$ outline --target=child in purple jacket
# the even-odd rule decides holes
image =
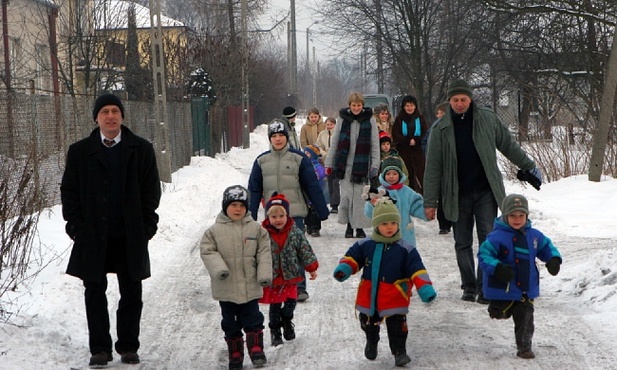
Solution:
[[[304,148],[304,152],[311,162],[315,171],[320,187],[324,193],[325,198],[328,199],[328,195],[326,194],[327,188],[325,169],[322,164],[321,160],[320,151],[318,147],[314,145],[309,145]],[[320,237],[321,221],[314,208],[309,203],[309,213],[305,218],[306,232],[313,237]]]

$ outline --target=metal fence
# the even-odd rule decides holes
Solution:
[[[89,135],[97,126],[93,119],[92,112],[94,97],[86,97],[26,95],[17,95],[9,96],[3,93],[0,97],[0,160],[4,164],[30,163],[37,175],[32,177],[42,190],[49,206],[59,203],[59,185],[64,168],[65,155],[69,145]],[[171,173],[189,163],[192,153],[192,135],[191,108],[189,102],[172,102],[167,104],[168,120],[167,126],[171,152],[170,154]],[[124,124],[138,135],[151,141],[156,149],[161,141],[160,125],[156,123],[154,103],[146,102],[124,101],[125,113]],[[4,169],[16,167],[1,166]]]

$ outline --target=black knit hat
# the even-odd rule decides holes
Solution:
[[[289,134],[285,123],[280,119],[275,119],[270,122],[268,129],[268,135],[269,141],[273,135],[277,133],[282,133],[289,141]]]
[[[94,121],[96,121],[98,113],[104,106],[111,105],[115,105],[120,109],[123,120],[124,118],[124,107],[120,98],[112,94],[104,94],[99,96],[96,100],[94,104],[93,111],[93,117]]]
[[[454,81],[450,84],[447,92],[448,100],[453,96],[459,94],[463,94],[467,95],[471,98],[473,98],[473,94],[471,89],[469,85],[465,80],[460,79],[455,81]]]
[[[285,106],[283,110],[283,116],[289,119],[295,117],[297,113],[295,108],[291,106]]]
[[[225,215],[227,215],[227,209],[230,204],[235,201],[242,202],[248,210],[249,204],[249,193],[247,189],[240,185],[235,185],[227,188],[224,191],[222,202],[222,209]]]

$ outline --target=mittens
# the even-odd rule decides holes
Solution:
[[[346,280],[351,276],[352,272],[352,268],[348,264],[342,263],[335,268],[333,275],[336,280],[340,282],[342,282]]]
[[[325,169],[325,173],[328,177],[329,176],[333,173],[333,169],[328,167],[326,167]]]
[[[493,274],[496,278],[504,282],[510,282],[513,278],[514,277],[514,273],[513,269],[510,265],[502,264],[504,263],[499,263],[495,268],[495,270]]]
[[[546,263],[546,267],[548,271],[551,275],[556,276],[559,272],[560,271],[561,259],[557,257],[553,257]]]
[[[524,170],[518,170],[517,174],[517,178],[521,181],[526,181],[537,190],[539,190],[542,183],[542,177],[541,173],[538,168],[534,168],[531,170],[522,171]]]
[[[378,175],[378,169],[376,168],[370,168],[369,173],[369,179],[372,179],[377,177]]]
[[[423,303],[429,303],[433,301],[436,297],[437,296],[436,292],[431,284],[427,284],[423,286],[418,290],[418,293]]]

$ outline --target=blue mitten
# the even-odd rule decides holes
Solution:
[[[427,284],[423,286],[418,290],[418,293],[420,297],[423,302],[428,303],[432,302],[436,297],[437,296],[436,292],[431,284]]]
[[[340,282],[342,282],[346,280],[351,276],[352,272],[352,268],[348,264],[342,263],[335,268],[333,275],[336,280]]]

